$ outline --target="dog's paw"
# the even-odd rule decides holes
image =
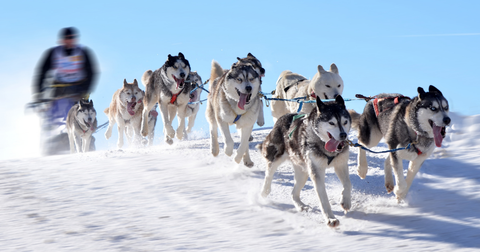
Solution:
[[[407,193],[406,186],[398,186],[398,185],[394,187],[394,193],[396,197],[399,202],[403,200],[404,199],[405,199]]]
[[[334,218],[330,218],[327,220],[327,224],[328,226],[334,228],[332,227],[336,227],[340,225],[340,221],[338,219]]]
[[[224,151],[227,156],[231,156],[233,154],[233,150],[234,146],[233,144],[225,144],[225,146]],[[241,161],[237,161],[238,164]]]
[[[251,134],[248,140],[250,142],[254,141],[252,140],[254,139],[252,135]]]
[[[173,143],[173,139],[169,138],[171,137],[166,137],[165,140],[166,143],[170,145],[174,144]]]
[[[165,127],[166,133],[166,135],[171,138],[174,138],[175,136],[175,131],[172,126],[167,126]]]
[[[254,162],[250,160],[244,160],[244,165],[248,167],[248,168],[252,168],[254,166]]]
[[[270,194],[271,190],[271,188],[267,187],[264,186],[263,191],[262,189],[261,195],[264,199],[265,198]]]
[[[351,202],[350,198],[347,199],[345,198],[344,197],[340,203],[342,207],[343,208],[345,213],[351,209]]]
[[[309,206],[300,201],[301,202],[295,202],[294,200],[294,205],[297,211],[300,212],[304,211],[307,212],[310,208]]]
[[[176,134],[178,139],[181,140],[183,139],[184,135],[184,131],[179,129],[180,130],[177,130]]]
[[[211,148],[211,152],[214,157],[218,156],[219,152],[219,150],[218,146],[212,146]]]
[[[393,191],[394,187],[395,186],[391,183],[387,183],[386,182],[385,187],[387,191],[387,193],[391,193]]]
[[[364,167],[358,166],[357,170],[357,174],[361,179],[365,179],[368,171],[368,167]]]

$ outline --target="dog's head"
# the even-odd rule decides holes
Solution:
[[[325,150],[332,152],[342,152],[345,146],[345,140],[346,140],[351,127],[351,117],[347,110],[343,99],[341,95],[338,95],[335,99],[335,101],[323,103],[317,95],[316,100],[317,109],[311,112],[316,115],[313,124],[313,128],[315,133],[321,140],[325,142]]]
[[[225,92],[228,97],[236,101],[239,109],[245,110],[245,105],[249,104],[257,95],[259,91],[260,87],[260,76],[253,66],[250,64],[234,63],[231,68],[227,73],[225,77]]]
[[[450,124],[451,120],[449,116],[449,107],[448,102],[441,92],[435,86],[429,85],[429,92],[425,92],[423,88],[418,87],[418,99],[415,107],[416,111],[416,119],[418,121],[420,128],[430,136],[434,138],[435,143],[437,147],[441,147],[442,141],[446,134],[445,127]],[[415,120],[415,118],[410,118],[410,120]],[[411,117],[415,115],[410,114]]]
[[[195,71],[192,72],[191,71],[188,77],[189,84],[187,85],[191,85],[191,88],[188,90],[192,90],[194,89],[198,86],[201,86],[202,84],[202,80],[199,74]],[[202,90],[201,88],[197,88],[194,92],[190,93],[190,98],[189,102],[195,102],[201,99],[200,98],[200,97]]]
[[[134,79],[133,83],[127,83],[126,79],[124,79],[123,87],[121,90],[120,95],[120,99],[123,104],[126,104],[127,110],[129,114],[133,116],[140,106],[142,104],[144,95],[145,95],[144,91],[139,88],[138,83],[136,79]]]
[[[263,68],[261,63],[253,54],[249,53],[248,53],[247,57],[243,58],[237,57],[238,62],[234,64],[251,64],[260,76],[260,78],[265,76],[265,69]]]
[[[335,99],[335,97],[343,93],[344,84],[342,79],[339,74],[338,68],[335,64],[331,64],[329,71],[325,71],[321,65],[318,65],[317,72],[312,79],[309,85],[308,92],[314,97],[318,96],[322,99]]]
[[[168,58],[163,67],[168,79],[176,83],[176,89],[183,89],[185,82],[185,81],[188,76],[190,72],[190,66],[189,61],[185,59],[184,55],[180,52],[179,52],[178,56],[171,56],[169,53]]]
[[[96,110],[94,109],[93,102],[94,101],[90,100],[81,99],[78,103],[78,108],[76,112],[76,117],[79,122],[84,124],[93,131],[95,130],[96,124]]]

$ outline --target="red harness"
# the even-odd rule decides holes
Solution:
[[[170,101],[171,105],[172,103],[173,105],[176,100],[178,96],[183,90],[183,87],[182,90],[180,90],[177,94],[173,94],[172,92],[172,97]]]
[[[395,97],[391,97],[375,98],[373,101],[373,105],[377,118],[380,112],[378,106],[378,102],[388,99],[394,99],[394,105],[398,104],[399,102],[399,98],[406,98],[410,99],[410,98],[403,96],[399,96]],[[390,109],[394,107],[392,106],[392,107],[387,108],[383,111]]]

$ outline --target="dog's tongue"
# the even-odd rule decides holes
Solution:
[[[135,102],[127,102],[127,110],[129,114],[133,116],[135,113],[132,108],[135,107],[132,105],[137,103]]]
[[[433,123],[433,128],[434,140],[437,147],[441,147],[443,139],[441,132],[442,131],[442,127],[437,126],[434,124]]]
[[[331,138],[325,145],[325,149],[330,152],[334,152],[336,151],[338,146],[342,141],[337,140],[333,138]]]
[[[244,107],[246,103],[247,96],[246,94],[240,93],[240,97],[238,103],[239,104],[237,104],[240,109],[244,110]]]

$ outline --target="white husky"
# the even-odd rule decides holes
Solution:
[[[344,86],[343,81],[339,74],[338,68],[335,64],[331,64],[329,71],[325,71],[321,65],[318,65],[317,72],[314,76],[311,81],[299,74],[287,70],[281,73],[277,81],[275,93],[277,98],[284,99],[291,99],[300,97],[304,97],[309,100],[315,100],[316,95],[321,99],[333,99],[338,95],[342,95]],[[272,114],[275,123],[279,117],[288,113],[296,113],[299,107],[299,103],[295,102],[277,101],[272,100],[271,104]],[[315,108],[315,103],[306,103],[302,105],[301,113],[308,113]]]
[[[117,122],[118,134],[117,148],[122,148],[124,143],[123,136],[126,132],[128,143],[132,145],[132,136],[134,139],[134,143],[138,144],[141,140],[140,129],[142,116],[144,91],[139,88],[136,78],[133,83],[128,83],[125,79],[122,87],[116,91],[113,96],[109,107],[104,110],[109,119],[109,124],[105,134],[107,141],[111,136],[113,127]]]

